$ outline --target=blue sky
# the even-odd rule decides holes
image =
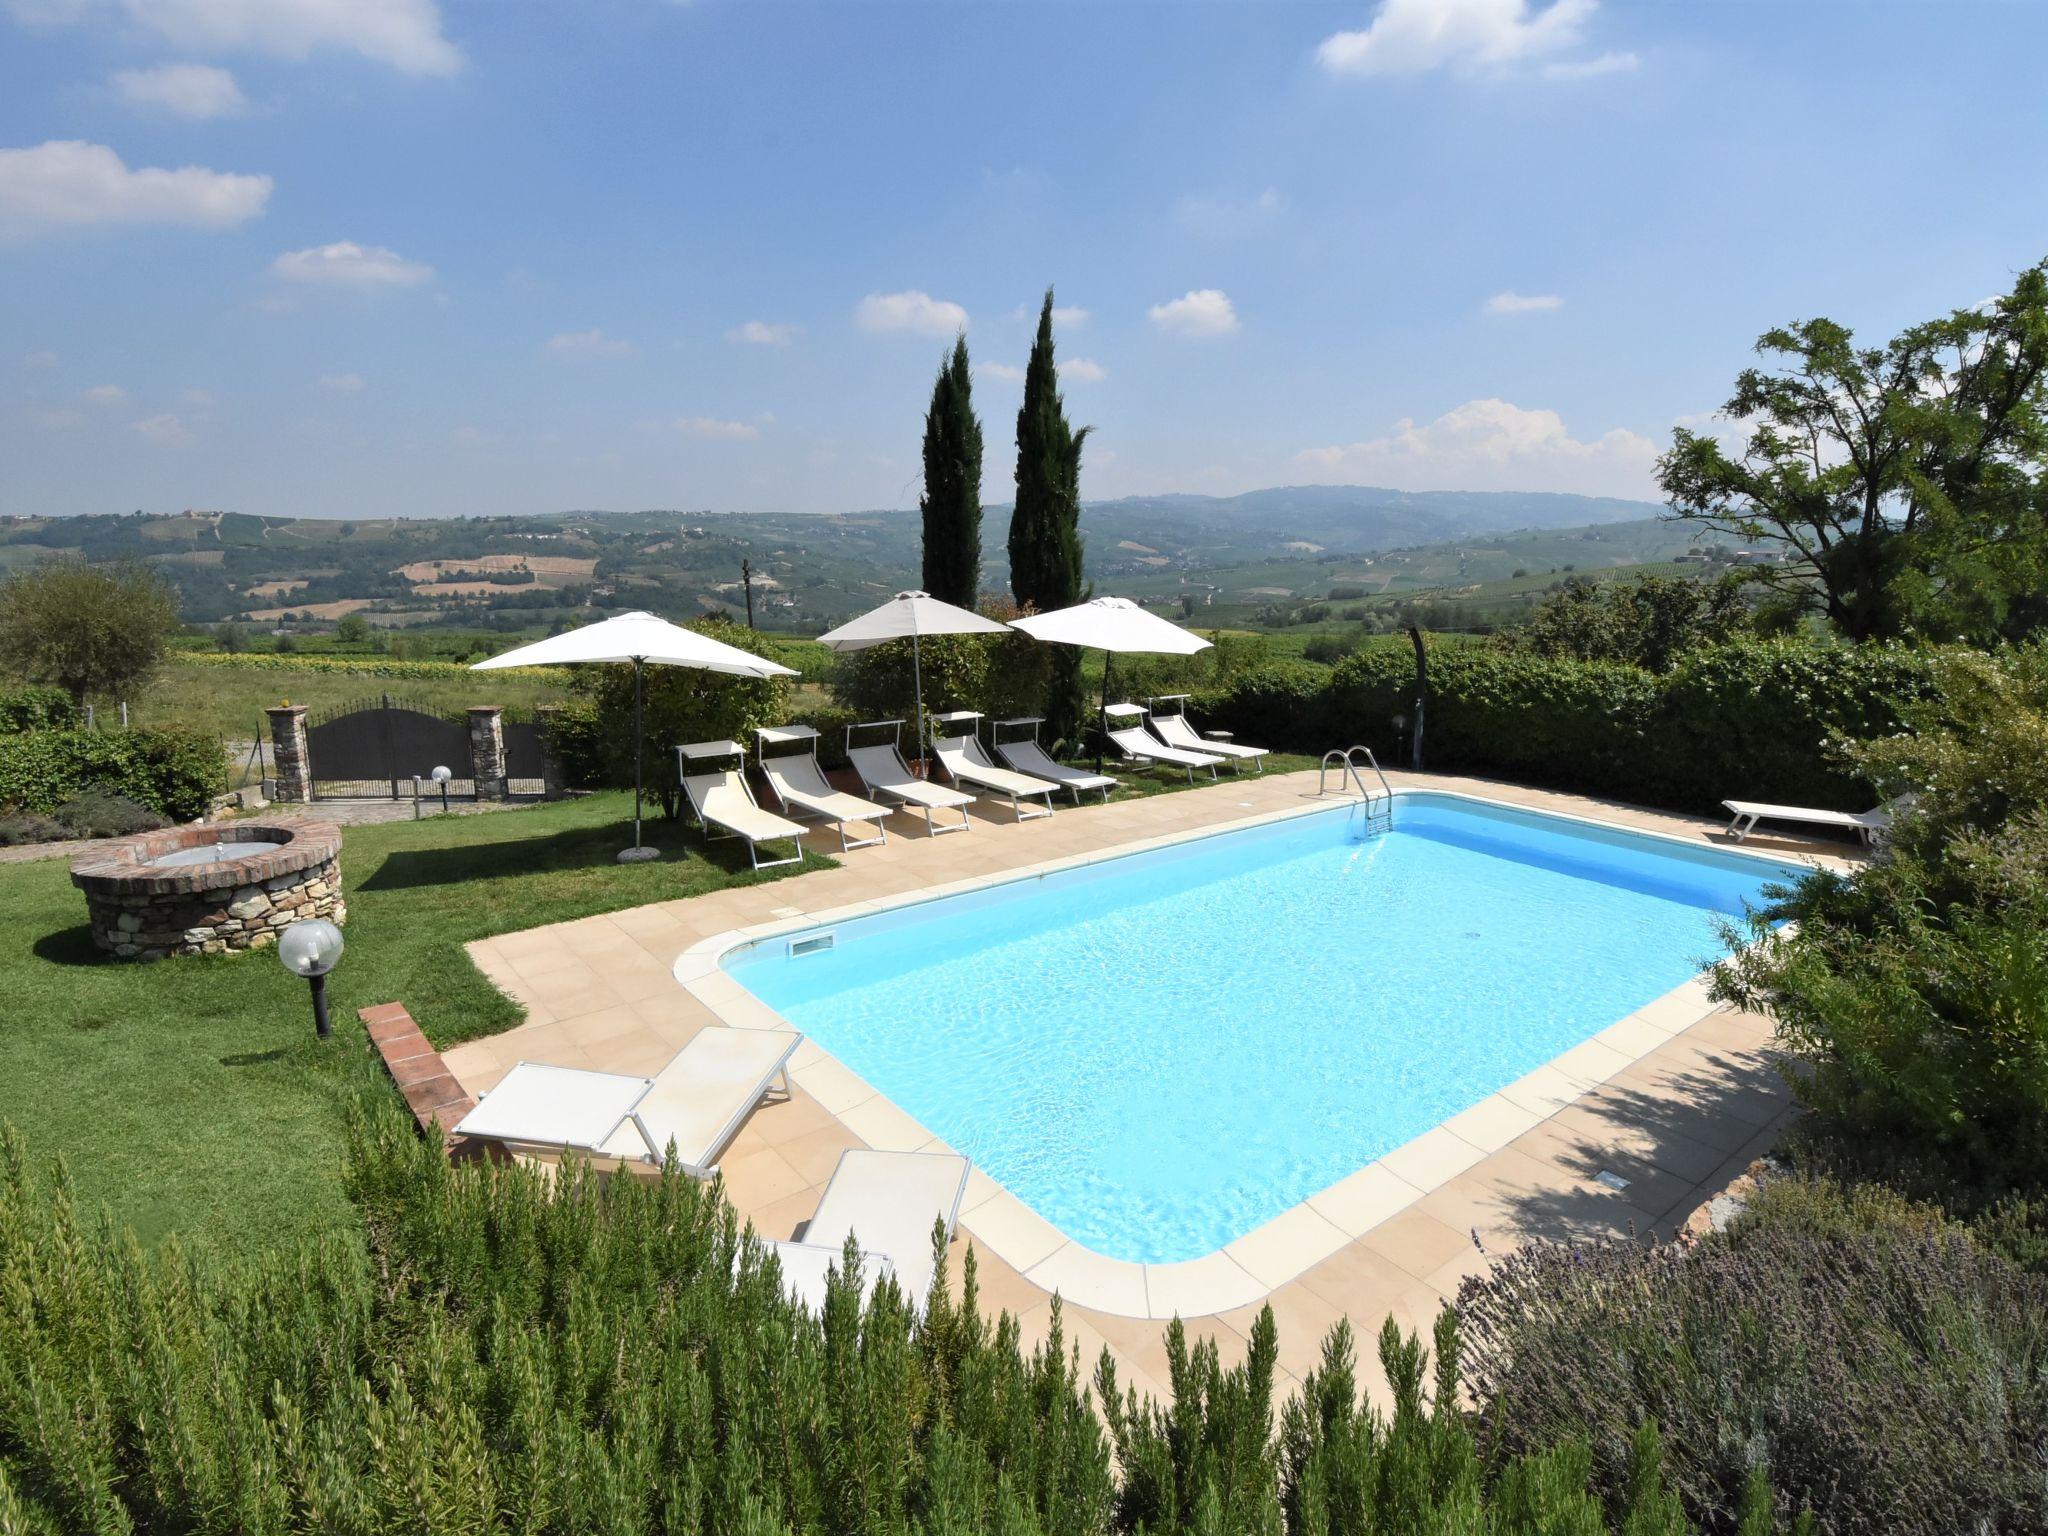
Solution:
[[[2026,4],[1593,4],[1591,0],[1388,0],[1383,4],[803,4],[761,0],[0,0],[0,513],[231,508],[286,516],[442,515],[600,507],[828,510],[915,505],[921,412],[946,339],[965,320],[988,439],[988,498],[1008,498],[1018,374],[1039,294],[1056,284],[1069,411],[1094,427],[1083,480],[1089,497],[1312,482],[1653,495],[1650,462],[1674,425],[1714,409],[1764,327],[1824,312],[1872,336],[1989,295],[2048,250],[2048,116],[2040,108],[2048,7]]]

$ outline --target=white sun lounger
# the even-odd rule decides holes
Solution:
[[[700,826],[710,838],[713,825],[746,841],[754,870],[803,862],[802,826],[759,806],[742,773],[732,766],[706,770],[702,765],[725,757],[744,761],[744,748],[734,741],[713,741],[680,745],[677,750],[682,787]],[[796,851],[791,857],[762,860],[759,844],[783,840],[793,841]]]
[[[514,1149],[572,1151],[659,1166],[672,1147],[680,1165],[697,1178],[713,1177],[718,1155],[779,1078],[784,1096],[790,1091],[786,1065],[803,1038],[791,1030],[740,1029],[707,1024],[652,1079],[523,1061],[514,1066],[454,1128],[457,1135],[500,1143]]]
[[[1157,763],[1186,768],[1191,783],[1196,768],[1207,768],[1215,779],[1218,766],[1227,760],[1222,755],[1205,751],[1195,751],[1162,743],[1143,728],[1144,709],[1134,704],[1108,705],[1104,711],[1107,717],[1131,719],[1127,726],[1107,726],[1107,736],[1130,761],[1141,763]]]
[[[1071,792],[1077,806],[1081,803],[1085,792],[1099,789],[1105,802],[1120,782],[1113,776],[1070,767],[1051,758],[1036,739],[1036,729],[1043,717],[1023,717],[995,722],[994,730],[1029,725],[1033,728],[1032,738],[996,743],[996,750],[1012,768],[1028,775],[1055,782]]]
[[[1873,844],[1890,826],[1896,811],[1903,808],[1902,798],[1864,813],[1850,813],[1821,809],[1732,800],[1723,800],[1722,805],[1731,812],[1732,819],[1727,831],[1732,841],[1741,842],[1754,831],[1761,820],[1783,821],[1856,830],[1865,844]]]
[[[782,1260],[784,1285],[795,1298],[818,1310],[824,1305],[826,1269],[838,1263],[849,1232],[863,1254],[870,1287],[885,1264],[914,1308],[923,1309],[935,1274],[931,1232],[940,1222],[949,1241],[954,1233],[970,1169],[968,1159],[952,1153],[897,1152],[855,1149],[844,1152],[800,1241],[768,1243]]]
[[[972,830],[965,808],[973,803],[974,797],[915,777],[905,763],[894,741],[875,746],[857,747],[852,744],[852,732],[863,725],[849,725],[847,757],[868,793],[923,812],[930,836],[955,831]],[[933,818],[934,810],[957,810],[961,818],[957,824],[938,825]],[[863,722],[865,726],[900,725],[901,721]]]
[[[1161,714],[1155,709],[1150,712],[1151,729],[1165,744],[1187,750],[1217,755],[1232,761],[1235,771],[1242,762],[1251,761],[1258,772],[1263,772],[1263,759],[1270,749],[1235,744],[1228,732],[1197,733],[1185,715],[1186,696],[1165,696],[1152,702],[1177,702],[1182,707],[1172,714]]]
[[[932,747],[942,768],[956,784],[968,784],[1010,800],[1016,820],[1037,819],[1053,814],[1051,798],[1060,786],[1054,782],[997,766],[988,759],[975,732],[982,715],[972,711],[959,711],[933,716],[935,724],[957,734],[935,735]],[[1023,802],[1027,799],[1043,797],[1043,808],[1027,810]]]
[[[792,817],[810,815],[836,828],[844,851],[886,844],[886,808],[837,789],[827,779],[817,758],[818,731],[810,726],[790,725],[756,728],[758,763],[782,811]],[[846,829],[851,822],[874,826],[876,836],[849,840]],[[769,756],[766,749],[771,744],[802,743],[808,750]]]

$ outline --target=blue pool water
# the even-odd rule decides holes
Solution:
[[[1717,921],[1799,871],[1761,860],[1423,793],[1397,797],[1394,831],[1363,838],[1346,807],[836,925],[832,949],[796,957],[781,938],[728,957],[734,978],[1071,1237],[1112,1258],[1163,1263],[1205,1255],[1446,1119],[1674,987],[1722,953]]]

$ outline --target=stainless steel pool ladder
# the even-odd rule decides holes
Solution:
[[[1327,792],[1329,774],[1333,766],[1340,771],[1339,790],[1347,779],[1363,808],[1366,832],[1384,831],[1391,829],[1393,790],[1370,749],[1362,745],[1356,745],[1344,750],[1332,749],[1324,754],[1319,773],[1318,796]],[[1376,775],[1380,788],[1377,797],[1362,779],[1356,760],[1360,755]]]

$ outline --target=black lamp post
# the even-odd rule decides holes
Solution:
[[[276,944],[280,960],[289,971],[310,981],[317,1037],[326,1039],[331,1033],[326,994],[326,978],[344,950],[343,934],[336,924],[324,919],[310,919],[287,925]]]

